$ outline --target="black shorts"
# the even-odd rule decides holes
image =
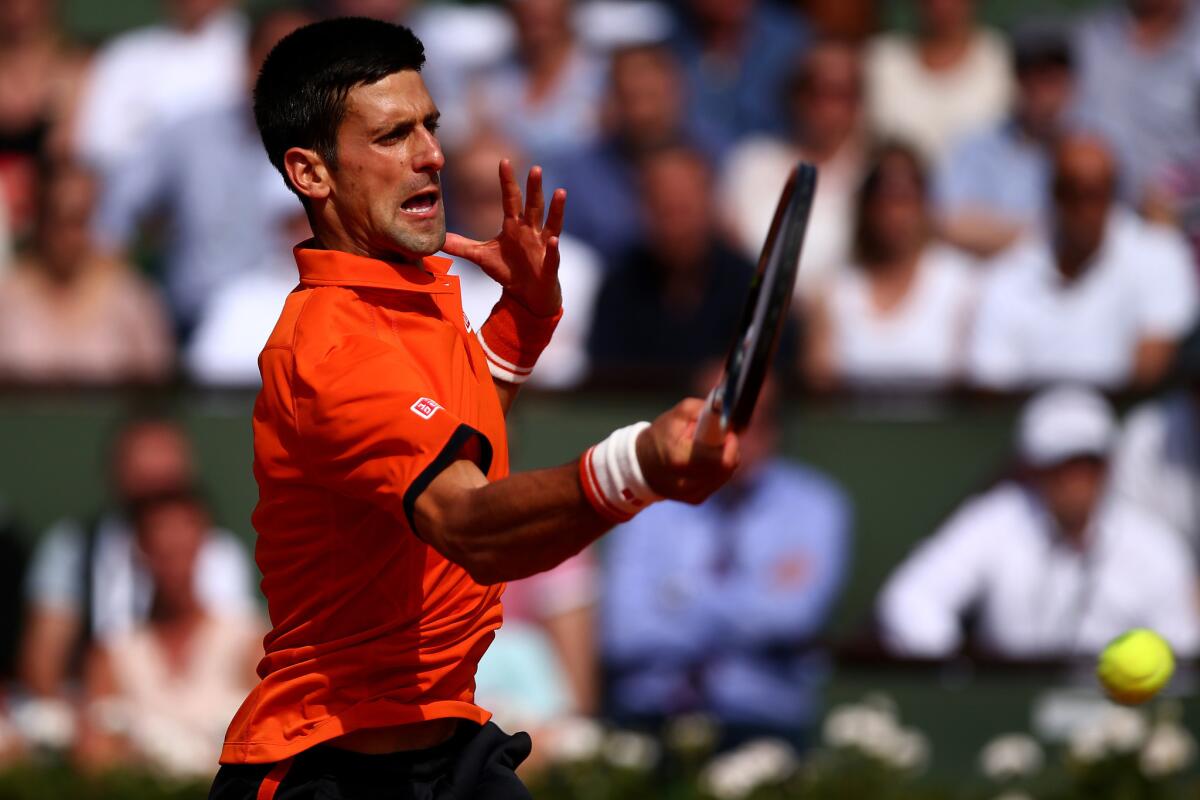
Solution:
[[[531,800],[532,796],[515,773],[515,768],[530,755],[531,739],[525,732],[509,736],[492,723],[481,726],[463,720],[454,736],[444,743],[424,750],[378,755],[361,754],[321,744],[279,764],[222,765],[214,781],[208,800],[422,800]]]

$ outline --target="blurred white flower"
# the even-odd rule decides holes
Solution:
[[[840,706],[832,710],[825,720],[822,732],[823,740],[831,747],[856,749],[894,768],[907,771],[917,771],[923,768],[928,760],[930,749],[927,737],[915,729],[901,727],[896,717],[894,704],[883,695],[871,697],[867,702]]]
[[[796,752],[784,741],[772,739],[759,739],[750,742],[735,750],[717,757],[705,768],[700,777],[701,785],[718,800],[737,800],[748,795],[760,786],[785,780],[793,774],[798,764]]]
[[[684,751],[698,751],[709,750],[715,745],[718,734],[717,721],[710,715],[698,712],[679,716],[669,722],[665,732],[665,739],[673,749]]]
[[[647,735],[630,731],[616,731],[609,735],[603,745],[603,757],[612,765],[626,769],[648,772],[659,759],[661,749],[659,743],[653,738]]]
[[[601,725],[594,720],[586,717],[571,717],[554,724],[552,735],[545,737],[548,756],[552,761],[567,762],[587,761],[599,755],[605,739],[604,731]]]
[[[993,739],[982,750],[980,756],[980,768],[988,778],[998,781],[1003,781],[1035,775],[1042,767],[1044,762],[1044,752],[1039,742],[1031,736],[1023,733],[1016,733],[999,736]]]
[[[73,742],[76,730],[76,716],[70,704],[62,700],[35,699],[31,698],[14,704],[11,715],[12,723],[22,737],[35,746],[53,749],[66,749]]]
[[[1148,725],[1145,717],[1141,712],[1122,706],[1111,705],[1091,724],[1076,729],[1070,736],[1069,749],[1072,758],[1084,764],[1090,764],[1113,754],[1126,754],[1136,752],[1145,743],[1148,733]]]
[[[1187,730],[1173,720],[1156,724],[1140,753],[1139,762],[1142,773],[1151,778],[1161,778],[1180,772],[1193,762],[1196,752],[1196,741]]]

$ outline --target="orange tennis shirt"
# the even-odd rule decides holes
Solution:
[[[261,493],[252,520],[258,534],[256,554],[272,625],[257,672],[261,680],[232,720],[221,755],[221,763],[262,763],[282,760],[324,741],[355,730],[444,718],[464,718],[484,724],[491,715],[474,704],[474,670],[501,623],[501,585],[484,587],[413,534],[414,500],[449,463],[469,453],[491,481],[506,476],[508,467],[505,421],[484,353],[463,315],[457,278],[446,274],[449,260],[428,257],[420,268],[302,246],[295,251],[301,277],[259,359],[263,385],[254,407],[254,473]]]

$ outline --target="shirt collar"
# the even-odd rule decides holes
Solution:
[[[446,274],[452,262],[445,258],[431,256],[423,258],[421,266],[381,260],[340,251],[315,248],[313,239],[295,246],[294,253],[302,284],[322,286],[334,285],[384,289],[434,294],[455,292],[457,278]]]

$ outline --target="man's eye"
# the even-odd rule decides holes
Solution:
[[[440,127],[440,122],[434,121],[426,124],[426,129],[432,134],[436,134]]]

